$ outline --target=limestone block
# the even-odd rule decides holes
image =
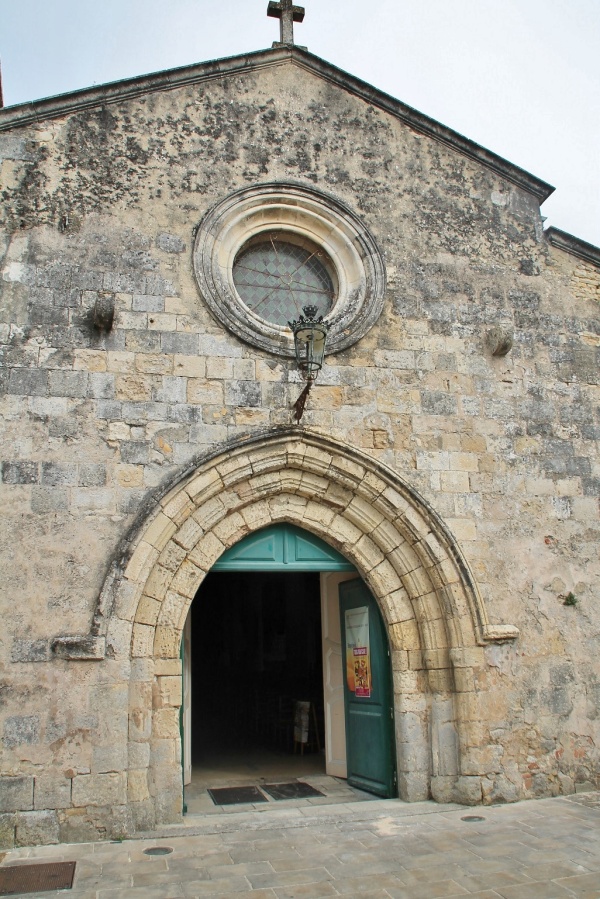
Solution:
[[[419,673],[414,671],[400,670],[393,670],[393,688],[395,694],[415,693],[419,691],[421,687]]]
[[[144,802],[150,798],[148,786],[148,773],[147,769],[135,770],[128,770],[127,790],[128,802]]]
[[[160,658],[175,658],[179,657],[181,637],[181,628],[176,628],[161,626],[159,625],[156,629],[154,644],[154,655]]]
[[[416,466],[417,470],[430,471],[446,471],[450,469],[449,452],[431,452],[417,451],[416,456]]]
[[[185,521],[176,531],[174,537],[174,541],[186,551],[191,550],[197,543],[205,532],[205,527],[192,516]]]
[[[158,600],[143,594],[139,601],[135,614],[135,621],[141,624],[150,625],[155,625],[161,608],[161,604]],[[169,577],[172,577],[171,572]]]
[[[398,622],[388,626],[391,645],[394,650],[419,650],[422,646],[417,624],[414,620],[412,621]]]
[[[132,657],[151,657],[153,653],[155,631],[154,627],[143,624],[135,623],[133,628],[132,645]]]
[[[132,680],[129,685],[129,706],[132,708],[149,709],[151,707],[153,678],[146,680]]]
[[[216,493],[221,491],[224,485],[219,472],[214,468],[194,476],[185,486],[185,491],[197,505],[200,501],[205,501]]]
[[[39,716],[31,715],[8,716],[4,722],[4,729],[2,741],[3,745],[7,748],[12,748],[26,744],[37,744],[39,741],[40,721]]]
[[[210,405],[223,406],[224,402],[224,397],[223,382],[214,380],[209,381],[199,378],[189,377],[187,381],[187,394],[186,399],[188,403],[200,405]]]
[[[489,745],[480,747],[468,747],[464,749],[461,758],[461,772],[466,775],[471,776],[475,775],[482,776],[502,773],[502,764],[501,760],[504,753],[503,747],[496,745]]]
[[[134,360],[135,370],[141,373],[160,374],[170,374],[173,369],[173,361],[172,357],[163,354],[141,353],[137,353]]]
[[[271,523],[271,515],[268,504],[263,500],[257,503],[241,509],[241,514],[250,531],[254,531],[266,526]]]
[[[74,360],[73,367],[75,371],[79,370],[93,372],[104,372],[107,368],[107,353],[102,350],[76,349],[74,355]]]
[[[164,599],[172,579],[173,579],[173,572],[159,564],[155,564],[144,586],[144,592],[146,596],[150,596],[158,600]]]
[[[428,800],[430,796],[429,773],[427,770],[418,772],[410,772],[398,771],[398,793],[400,798],[406,802],[418,802]]]
[[[451,648],[449,651],[450,658],[452,663],[455,668],[482,668],[485,664],[485,654],[484,647],[476,646],[469,647]]]
[[[377,526],[370,535],[384,553],[388,554],[394,551],[400,544],[404,543],[404,538],[394,524],[384,518]]]
[[[156,678],[153,691],[153,708],[156,709],[167,707],[173,707],[180,708],[182,701],[182,680],[181,676],[161,676]]]
[[[195,520],[201,527],[204,532],[212,528],[225,517],[227,510],[221,498],[222,497],[214,497],[201,505],[199,505],[191,520]],[[181,542],[177,534],[177,542]]]
[[[131,821],[132,832],[146,832],[154,830],[156,826],[156,813],[154,800],[150,799],[141,802],[129,802],[128,809]]]
[[[453,799],[458,802],[461,802],[467,805],[473,805],[482,803],[482,781],[480,777],[461,776],[457,779]]]
[[[7,776],[5,777],[0,777],[0,812],[10,812],[22,810],[32,810],[34,807],[33,803],[34,789],[34,778],[29,776]]]
[[[472,668],[458,667],[454,667],[454,681],[457,692],[473,692],[476,688],[474,673]]]
[[[155,672],[156,676],[181,676],[182,670],[182,666],[181,659],[177,658],[178,659],[157,659],[155,665]]]
[[[432,694],[441,693],[447,694],[454,689],[454,683],[453,672],[449,669],[438,669],[436,670],[428,670],[428,680],[429,688]]]
[[[409,670],[408,651],[400,649],[391,646],[391,653],[392,667],[393,671],[405,671]]]
[[[125,659],[129,657],[131,644],[132,632],[132,622],[113,617],[109,623],[106,639],[106,649],[107,655],[117,659]]]
[[[146,707],[133,707],[130,714],[128,732],[130,741],[141,742],[147,740],[151,737],[152,720],[151,705],[151,699]]]
[[[16,820],[15,845],[20,846],[46,845],[59,843],[59,826],[56,811],[30,811],[17,813]]]
[[[123,742],[116,745],[108,746],[94,746],[92,749],[92,757],[91,774],[104,773],[121,772],[127,768],[127,749],[124,739]]]
[[[189,558],[194,564],[204,572],[208,571],[226,549],[223,544],[211,531],[199,539],[190,553]]]
[[[482,779],[482,783],[483,801],[485,805],[500,802],[515,802],[523,798],[524,789],[503,774],[491,777]]]
[[[170,590],[162,604],[158,622],[158,627],[170,627],[180,631],[183,627],[188,613],[190,603],[188,598]]]
[[[432,589],[431,581],[425,569],[421,565],[413,570],[401,575],[401,579],[408,595],[412,599],[424,596],[431,593]]]
[[[161,501],[164,513],[170,518],[178,524],[182,524],[192,513],[196,508],[195,504],[185,490],[178,490],[175,495],[170,494]]]
[[[179,708],[163,708],[153,711],[153,719],[152,732],[153,738],[163,739],[171,737],[179,731]]]
[[[469,472],[475,472],[479,470],[478,457],[474,452],[450,452],[449,455],[450,470]]]
[[[425,669],[426,665],[424,660],[422,651],[418,650],[408,650],[408,658],[409,666],[410,670],[418,670]]]
[[[400,585],[400,580],[393,566],[386,559],[375,567],[368,573],[367,580],[372,585],[376,595],[386,596],[397,591]]]
[[[66,777],[63,772],[56,772],[54,773],[45,773],[35,776],[34,791],[34,810],[68,808],[71,804],[71,779]]]
[[[464,518],[446,518],[446,523],[452,532],[457,541],[473,541],[477,539],[477,528],[475,523],[473,520]]]
[[[12,848],[15,843],[15,831],[17,819],[16,813],[8,814],[4,813],[0,815],[0,849]]]
[[[150,744],[147,742],[134,742],[130,741],[128,744],[128,768],[133,769],[144,769],[148,768],[150,760]]]
[[[156,777],[156,769],[164,766],[169,769],[173,769],[174,766],[180,770],[181,760],[181,745],[179,729],[168,737],[153,738],[150,745],[151,751],[151,756]],[[170,777],[173,775],[169,774],[166,776]]]
[[[233,541],[237,542],[241,537],[248,533],[248,528],[242,516],[239,513],[235,512],[223,519],[216,524],[213,530],[216,537],[225,545],[231,545]]]
[[[121,840],[130,835],[131,827],[128,810],[125,804],[110,806],[89,806],[85,808],[79,808],[69,809],[59,812],[60,841],[73,843],[90,842],[109,839]]]
[[[72,788],[72,796],[73,806],[77,807],[119,805],[126,801],[126,775],[122,772],[117,773],[105,773],[82,775],[78,775],[73,779]]]
[[[178,528],[163,512],[159,512],[155,517],[150,525],[146,530],[144,534],[144,541],[150,544],[160,553]]]
[[[449,493],[468,493],[470,489],[469,472],[458,469],[457,471],[442,471],[440,474],[440,484],[442,492]]]
[[[142,539],[135,549],[127,565],[125,572],[125,577],[134,582],[138,581],[144,573],[149,574],[153,563],[158,556],[156,549],[149,543]]]
[[[206,361],[203,357],[179,354],[175,354],[173,358],[173,374],[180,377],[200,379],[204,379],[206,372]]]
[[[394,550],[388,554],[388,557],[393,564],[396,571],[403,574],[411,572],[422,567],[422,562],[414,546],[403,540]]]
[[[185,557],[186,554],[184,549],[172,540],[170,540],[161,553],[158,560],[162,568],[174,573],[179,567]]]
[[[383,520],[383,514],[376,509],[372,504],[367,502],[359,497],[355,496],[345,510],[345,517],[354,523],[366,534],[371,534],[372,538],[376,540],[376,537],[371,533]]]
[[[193,598],[204,576],[204,571],[196,566],[189,557],[184,559],[174,576],[170,572],[166,573],[162,580],[165,586],[169,585],[169,593],[174,592],[190,599]]]

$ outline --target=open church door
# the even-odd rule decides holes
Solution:
[[[339,584],[342,651],[345,672],[344,685],[347,761],[347,779],[351,785],[385,798],[396,796],[395,752],[392,685],[389,646],[383,621],[375,600],[362,580],[357,579]]]

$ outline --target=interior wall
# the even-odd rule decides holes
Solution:
[[[194,766],[221,751],[232,752],[234,748],[259,747],[285,752],[293,749],[293,702],[307,699],[314,704],[323,740],[323,690],[319,575],[315,572],[212,572],[203,582],[191,606],[192,656],[192,755]]]

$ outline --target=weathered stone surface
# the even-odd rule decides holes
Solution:
[[[71,801],[71,787],[72,781],[61,772],[36,775],[34,785],[34,807],[36,810],[69,808]]]
[[[18,813],[16,817],[16,824],[15,845],[20,846],[55,844],[59,842],[59,825],[56,811],[31,811]]]
[[[0,777],[0,812],[10,812],[20,810],[29,810],[33,809],[33,793],[34,781],[33,777],[23,776],[7,776],[5,777]]]
[[[14,812],[13,814],[0,814],[0,849],[13,847],[15,843],[15,833],[17,816]]]
[[[28,715],[6,717],[4,724],[3,743],[6,748],[13,748],[25,744],[33,744],[39,742],[40,720],[38,716]]]
[[[126,787],[126,779],[124,773],[99,773],[101,774],[78,775],[73,779],[72,794],[72,802],[75,807],[119,805],[125,801]]]
[[[213,563],[243,535],[274,522],[293,522],[319,535],[356,562],[382,607],[393,653],[399,786],[402,798],[497,802],[598,784],[600,703],[594,634],[598,632],[600,267],[573,241],[543,239],[538,205],[545,188],[510,166],[406,123],[404,114],[325,77],[327,69],[290,63],[289,55],[231,74],[211,69],[203,80],[64,112],[47,121],[48,107],[0,111],[1,140],[24,147],[2,199],[2,249],[2,508],[0,564],[3,573],[0,730],[3,752],[0,804],[7,839],[54,840],[58,810],[60,839],[96,839],[179,818],[181,794],[179,727],[181,631],[190,602]],[[288,180],[331,196],[367,229],[386,264],[387,286],[381,315],[362,340],[327,357],[298,429],[290,433],[292,404],[302,390],[294,362],[239,340],[214,318],[195,282],[192,260],[195,230],[211,208],[238,190]],[[115,307],[111,328],[98,328],[93,313],[106,301]],[[485,346],[489,330],[514,337],[509,355],[491,355],[509,345],[507,338]],[[65,210],[77,210],[77,232],[60,228]]]

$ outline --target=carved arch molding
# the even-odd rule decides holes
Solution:
[[[55,640],[56,655],[77,658],[76,641],[89,641],[87,657],[130,657],[137,682],[132,692],[130,740],[150,743],[149,762],[156,803],[156,821],[175,820],[181,813],[181,785],[178,748],[181,632],[191,603],[205,575],[224,551],[248,534],[276,522],[292,522],[321,537],[353,562],[379,603],[388,630],[394,675],[399,786],[400,798],[481,801],[481,752],[486,699],[484,646],[491,641],[513,640],[519,632],[512,625],[490,625],[484,603],[457,542],[434,509],[392,470],[365,455],[318,434],[290,429],[267,434],[233,446],[196,465],[157,502],[131,540],[126,564],[116,563],[103,588],[90,635]],[[165,758],[165,741],[172,741],[170,774],[161,760]],[[138,688],[146,678],[148,690]]]

